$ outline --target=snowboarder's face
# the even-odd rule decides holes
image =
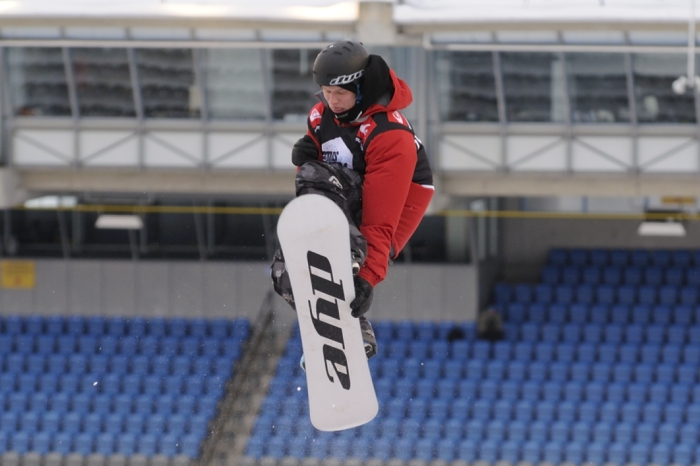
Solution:
[[[355,105],[356,99],[356,94],[346,89],[336,86],[322,86],[322,92],[325,99],[326,100],[331,111],[336,114],[341,114],[351,109]]]

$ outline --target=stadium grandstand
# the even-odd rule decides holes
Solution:
[[[260,0],[254,3],[235,0],[0,0],[0,466],[700,466],[700,89],[696,0]],[[426,147],[435,182],[435,195],[421,225],[377,288],[368,316],[374,325],[380,350],[369,362],[380,409],[376,418],[358,428],[321,433],[311,425],[296,314],[270,289],[270,262],[277,247],[276,224],[282,209],[295,195],[291,147],[307,131],[306,116],[317,100],[311,67],[320,49],[341,38],[357,40],[382,57],[411,88],[414,102],[403,112]]]

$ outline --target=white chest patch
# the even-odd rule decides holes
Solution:
[[[353,168],[353,154],[340,137],[324,142],[322,148],[323,162],[330,164],[338,164],[351,169]]]

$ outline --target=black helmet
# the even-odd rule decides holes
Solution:
[[[368,63],[369,54],[362,44],[358,42],[347,40],[342,40],[334,43],[324,48],[318,55],[315,60],[313,67],[313,72],[314,82],[320,86],[340,86],[352,83],[361,77],[365,68]]]

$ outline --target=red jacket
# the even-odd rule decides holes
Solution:
[[[369,244],[367,258],[358,274],[374,286],[386,277],[390,252],[396,257],[406,244],[416,229],[425,213],[434,192],[432,176],[425,151],[419,139],[415,136],[408,120],[398,112],[412,103],[412,93],[407,84],[395,75],[394,70],[390,71],[395,94],[386,105],[377,104],[371,105],[355,123],[344,124],[332,119],[336,127],[332,131],[346,131],[350,137],[354,137],[364,151],[364,160],[356,160],[353,168],[364,174],[362,198],[362,221],[359,228]],[[319,102],[309,113],[309,136],[313,138],[319,148],[324,141],[319,141],[318,125],[330,118],[323,118],[325,103]],[[319,160],[324,160],[320,153]]]

